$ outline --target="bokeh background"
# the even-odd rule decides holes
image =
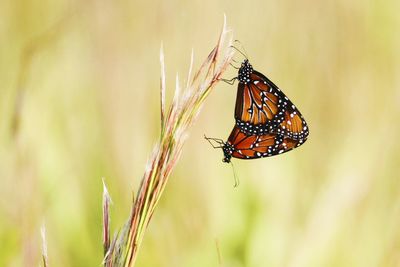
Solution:
[[[102,190],[101,178],[105,177],[112,199],[112,229],[117,230],[127,220],[133,195],[144,172],[145,164],[159,133],[159,49],[162,41],[165,49],[169,100],[173,90],[176,72],[186,77],[192,47],[195,52],[195,69],[215,44],[226,13],[229,28],[244,46],[254,67],[278,84],[300,109],[310,126],[310,136],[306,144],[291,152],[277,157],[248,161],[233,160],[242,184],[234,190],[231,166],[221,163],[222,151],[211,149],[202,134],[227,139],[232,127],[236,87],[221,82],[210,95],[188,140],[180,161],[172,176],[145,236],[136,266],[202,267],[207,266],[285,266],[289,267],[332,266],[400,266],[400,146],[396,139],[400,134],[400,33],[399,1],[356,0],[322,1],[226,1],[201,0],[189,1],[104,1],[1,0],[0,5],[0,241],[0,266],[38,266],[40,259],[40,225],[46,224],[49,256],[51,266],[100,266],[102,259],[101,212]],[[226,78],[235,77],[235,71],[232,67],[225,74]]]

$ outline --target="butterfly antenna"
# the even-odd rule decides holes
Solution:
[[[239,43],[241,47],[243,50],[244,54],[245,54],[247,59],[248,59],[248,55],[246,50],[245,49],[243,45],[240,41],[236,39],[237,40],[234,40],[235,43]]]
[[[222,258],[220,248],[218,239],[215,239],[216,248],[217,252],[218,260],[218,266],[222,267],[220,266],[222,266]]]
[[[234,186],[234,188],[237,188],[239,185],[240,184],[239,177],[238,177],[234,167],[234,165],[232,161],[230,161],[230,162],[232,169],[234,177],[234,183],[235,181]]]
[[[236,69],[238,69],[240,68],[236,66],[231,63],[230,64],[231,66]],[[236,62],[236,61],[235,60],[235,62]]]
[[[245,54],[243,52],[233,45],[229,46],[234,49],[242,55],[247,59],[248,59],[248,56]]]

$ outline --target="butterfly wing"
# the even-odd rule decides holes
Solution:
[[[245,83],[239,83],[238,87],[235,112],[236,125],[245,133],[251,135],[256,134],[277,133],[298,140],[307,138],[308,134],[308,127],[303,117],[300,112],[290,100],[275,84],[262,74],[253,70],[249,77],[249,82]]]
[[[309,129],[307,124],[300,112],[297,109],[292,103],[290,103],[291,105],[287,107],[287,108],[284,114],[284,119],[279,126],[277,132],[291,138],[295,140],[302,140],[307,138],[309,134]]]
[[[253,125],[262,124],[266,124],[274,119],[279,112],[280,107],[278,90],[274,87],[267,83],[267,81],[259,76],[254,72],[250,76],[250,82],[246,83],[239,83],[238,88],[235,109],[235,119]]]
[[[243,159],[253,159],[257,158],[274,156],[280,154],[284,153],[291,150],[296,147],[300,146],[306,140],[296,140],[286,137],[281,134],[273,133],[269,133],[261,135],[247,135],[241,131],[239,127],[235,126],[230,135],[228,139],[227,143],[233,148],[232,157]]]

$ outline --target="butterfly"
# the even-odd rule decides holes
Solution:
[[[233,80],[237,79],[239,81],[234,115],[236,123],[226,143],[222,139],[205,137],[214,148],[222,148],[224,155],[223,162],[230,163],[232,157],[242,159],[251,159],[275,156],[289,151],[301,145],[306,141],[309,134],[308,126],[301,113],[282,91],[271,81],[264,75],[255,70],[246,58],[242,63],[237,76]],[[217,145],[212,144],[213,140]]]
[[[276,133],[292,139],[305,141],[309,134],[309,129],[307,124],[301,113],[286,95],[271,81],[264,75],[258,71],[254,70],[247,57],[242,63],[238,71],[238,76],[233,79],[239,80],[235,108],[235,116],[236,125],[244,133],[250,135],[261,135],[269,133]]]
[[[303,139],[296,140],[279,133],[268,133],[257,135],[249,135],[243,132],[239,127],[235,125],[227,141],[225,143],[222,139],[205,137],[214,148],[222,148],[224,156],[223,162],[230,163],[232,157],[242,159],[253,159],[278,155],[289,151],[303,144],[304,143]],[[218,145],[214,145],[213,141]]]

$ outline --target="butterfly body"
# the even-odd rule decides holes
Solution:
[[[253,68],[251,64],[249,63],[248,59],[245,59],[242,63],[240,69],[239,67],[238,75],[237,80],[238,78],[239,83],[247,84],[248,83],[251,81],[250,78],[251,73],[253,72]]]

